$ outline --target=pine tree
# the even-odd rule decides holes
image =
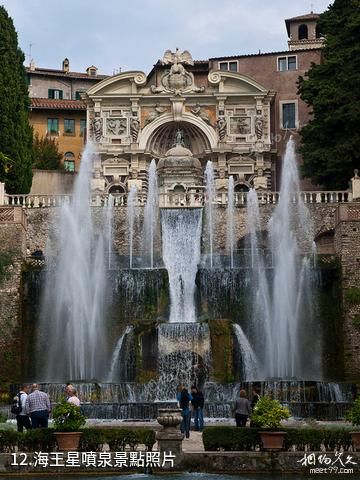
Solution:
[[[310,106],[313,113],[313,119],[301,130],[302,144],[300,151],[303,156],[303,175],[312,179],[314,183],[320,184],[329,189],[339,189],[346,188],[355,168],[359,168],[360,160],[360,6],[360,0],[335,0],[328,10],[321,15],[318,26],[322,35],[326,38],[323,53],[323,62],[318,65],[312,65],[305,78],[299,78],[299,93],[302,99]]]
[[[18,45],[17,35],[12,20],[8,15],[4,7],[0,5],[0,151],[8,160],[9,168],[0,169],[0,181],[5,182],[7,193],[28,193],[31,187],[32,178],[33,146],[32,129],[28,122],[29,108],[29,99],[25,68],[23,64],[24,56]]]
[[[61,163],[62,155],[63,154],[59,153],[57,144],[55,140],[45,136],[40,138],[37,132],[34,138],[34,159],[33,168],[38,169],[43,169],[52,170],[61,168]]]

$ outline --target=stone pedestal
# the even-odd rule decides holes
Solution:
[[[158,443],[159,452],[170,452],[176,456],[174,464],[178,463],[181,459],[183,454],[182,449],[183,434],[180,432],[179,427],[182,420],[181,410],[176,408],[171,408],[167,409],[159,409],[159,415],[157,418],[158,423],[164,427],[156,433],[156,439]]]

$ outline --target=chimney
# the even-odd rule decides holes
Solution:
[[[96,76],[97,74],[97,70],[99,69],[93,65],[91,66],[89,66],[86,70],[87,74],[90,76]]]
[[[69,72],[70,67],[70,63],[68,58],[65,58],[62,63],[62,70],[67,73]]]

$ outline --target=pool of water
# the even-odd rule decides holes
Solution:
[[[46,479],[53,480],[73,480],[77,479],[86,480],[109,480],[109,478],[116,480],[116,479],[121,480],[281,480],[315,480],[315,476],[283,475],[280,474],[276,475],[266,475],[256,474],[248,475],[231,475],[219,474],[197,473],[182,473],[180,474],[154,474],[150,475],[146,474],[115,475],[99,476],[65,475],[67,476],[58,475],[44,476],[45,475],[37,476],[25,476],[26,480],[33,480],[37,479],[46,480]]]

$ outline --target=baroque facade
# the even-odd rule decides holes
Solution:
[[[172,147],[181,144],[185,158],[191,154],[198,159],[204,171],[207,160],[212,160],[216,174],[217,190],[226,189],[228,175],[234,175],[236,190],[246,190],[251,187],[267,189],[272,188],[272,151],[270,131],[270,107],[275,93],[254,80],[240,73],[222,70],[204,72],[200,65],[194,63],[189,52],[181,52],[177,49],[175,53],[168,50],[149,76],[137,71],[120,73],[101,82],[88,90],[85,96],[89,128],[88,135],[97,144],[101,160],[94,167],[93,189],[98,192],[126,192],[134,183],[140,190],[146,190],[148,165],[152,159],[159,160],[172,155]],[[186,189],[179,178],[178,183],[167,184],[166,191]],[[179,147],[174,154],[179,155]]]

